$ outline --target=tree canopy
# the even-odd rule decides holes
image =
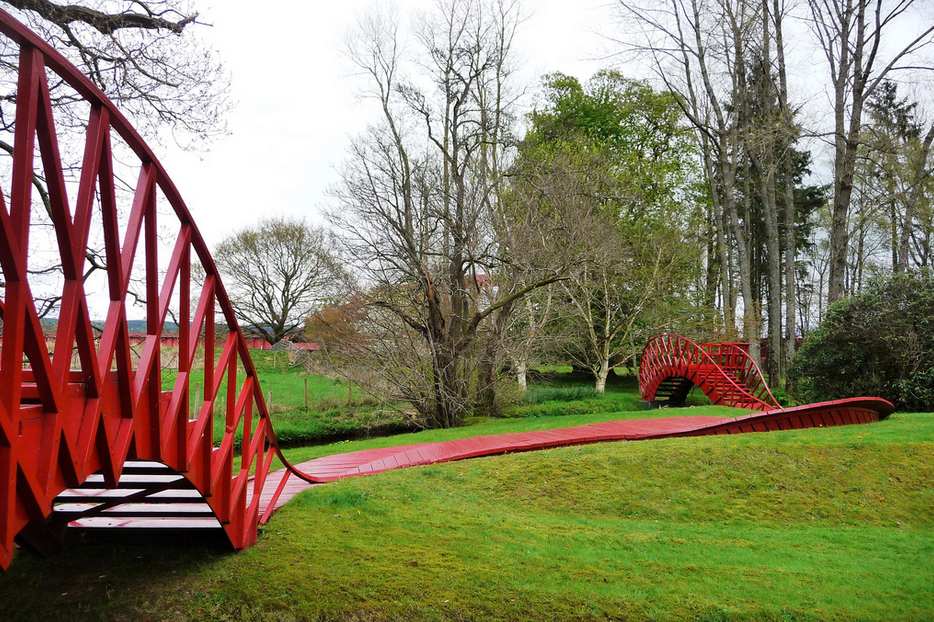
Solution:
[[[262,336],[270,343],[276,343],[300,328],[315,309],[338,291],[343,281],[342,270],[332,253],[327,233],[302,221],[279,218],[270,218],[232,234],[219,243],[213,254],[215,262],[224,280],[233,307],[240,321],[248,329]]]
[[[699,181],[698,158],[693,136],[685,125],[682,111],[671,93],[656,91],[645,82],[629,79],[616,71],[603,69],[583,85],[574,77],[559,73],[548,74],[543,80],[543,104],[528,114],[531,126],[524,140],[523,153],[530,157],[536,149],[543,152],[537,157],[544,158],[558,151],[588,154],[595,165],[600,159],[602,176],[593,187],[597,198],[607,210],[617,216],[628,214],[646,218],[681,210],[680,205],[690,201],[694,187]]]

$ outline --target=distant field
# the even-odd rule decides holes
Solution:
[[[301,365],[291,365],[288,352],[253,350],[251,355],[259,377],[264,396],[272,414],[277,437],[283,446],[295,446],[404,431],[412,428],[398,412],[388,408],[377,408],[375,401],[358,387],[351,387],[345,380],[308,373]],[[195,368],[192,372],[190,386],[190,408],[195,412],[197,400],[204,399],[204,369]],[[215,409],[214,438],[221,439],[226,421],[216,413],[222,413],[226,403],[223,383]],[[163,388],[168,391],[174,384],[177,373],[168,366],[163,371]]]
[[[9,572],[0,577],[0,618],[13,620],[84,619],[129,620],[324,620],[347,621],[432,620],[650,620],[701,621],[934,620],[934,420],[934,414],[899,414],[876,424],[734,436],[611,443],[485,458],[397,471],[315,487],[291,502],[263,529],[257,546],[236,555],[203,544],[125,543],[79,538],[61,555],[42,560],[18,554]],[[466,436],[568,426],[614,418],[680,414],[686,411],[625,412],[477,420],[465,428],[286,450],[293,461],[337,452]],[[706,406],[690,409],[691,414],[724,414],[734,409]],[[633,392],[623,381],[610,400],[623,400]],[[594,397],[565,401],[573,410]]]

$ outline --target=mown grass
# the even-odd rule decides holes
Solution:
[[[569,374],[545,374],[542,384],[530,386],[522,402],[504,409],[504,417],[530,417],[557,416],[606,412],[633,411],[640,409],[639,405],[638,380],[634,377],[618,377],[614,376],[603,395],[599,395],[595,392],[592,378]]]
[[[41,560],[18,555],[9,572],[0,577],[0,619],[374,620],[931,620],[934,610],[934,414],[898,415],[877,424],[762,434],[591,445],[449,463],[346,480],[308,490],[280,511],[263,530],[256,546],[237,555],[210,548],[75,542],[63,555]],[[560,420],[545,417],[481,422],[467,428],[399,437],[396,442],[536,428]],[[329,447],[331,452],[394,440],[373,439]],[[609,418],[609,414],[560,418],[571,425]],[[327,448],[288,450],[292,459]]]
[[[593,377],[588,374],[571,373],[569,368],[544,368],[533,373],[537,384],[530,386],[521,403],[511,405],[504,410],[504,417],[533,417],[632,411],[641,411],[638,378],[634,370],[613,370],[608,378],[604,395],[595,393]],[[692,391],[685,403],[689,405],[711,405],[710,401],[701,391]]]

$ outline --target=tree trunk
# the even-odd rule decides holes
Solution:
[[[479,364],[478,375],[478,386],[475,415],[484,417],[496,417],[500,414],[496,387],[498,371],[498,366],[491,360],[486,358]]]
[[[528,360],[524,357],[518,357],[514,362],[517,378],[518,385],[521,393],[524,394],[527,392],[527,370]]]
[[[797,137],[797,133],[789,100],[787,80],[787,72],[784,49],[783,6],[782,0],[773,0],[772,11],[775,26],[776,60],[779,78],[778,87],[778,100],[781,116],[781,129],[787,133],[784,143],[781,171],[783,186],[784,209],[783,213],[784,229],[785,333],[784,356],[782,363],[783,376],[788,373],[795,355],[796,347],[796,312],[797,298],[795,272],[796,254],[796,226],[795,217],[793,144]]]
[[[762,184],[764,215],[766,227],[766,243],[769,280],[768,303],[768,347],[767,370],[768,381],[771,386],[778,386],[780,379],[781,345],[782,327],[782,307],[781,300],[782,286],[780,261],[781,255],[775,194],[774,177],[770,165],[766,166],[768,173],[762,176]]]
[[[459,362],[457,358],[439,350],[434,358],[435,364],[434,372],[436,380],[435,385],[436,389],[435,394],[435,427],[447,429],[459,426],[463,420],[464,410],[461,395],[460,376],[458,372]]]
[[[785,374],[790,368],[796,352],[796,306],[797,298],[795,272],[796,248],[795,221],[794,184],[791,158],[787,157],[784,162],[784,210],[785,232],[785,324],[784,370]]]
[[[495,417],[500,415],[500,406],[497,399],[497,378],[499,371],[497,356],[502,350],[501,345],[514,306],[513,303],[507,303],[496,312],[493,323],[493,329],[483,349],[478,375],[478,392],[476,410],[477,416]]]
[[[596,378],[595,385],[595,392],[599,395],[605,394],[606,383],[609,372],[609,361],[604,357],[600,364],[599,369],[594,372]]]
[[[739,262],[741,292],[743,296],[744,306],[744,319],[743,328],[744,338],[749,344],[750,354],[757,362],[760,351],[759,338],[759,322],[758,303],[753,293],[751,261],[748,246],[748,240],[737,213],[734,190],[735,170],[735,152],[732,157],[728,155],[721,157],[722,194],[726,212],[730,222],[737,245],[737,251]],[[721,153],[729,154],[730,150],[722,148]]]
[[[722,292],[722,301],[724,326],[728,332],[736,328],[735,317],[735,300],[733,296],[731,273],[730,250],[725,232],[727,228],[727,223],[717,185],[719,176],[714,161],[711,147],[707,135],[702,135],[701,142],[705,168],[707,173],[713,211],[714,228],[716,232],[716,241],[717,259],[719,266],[720,287]]]
[[[704,290],[704,298],[705,306],[714,314],[717,309],[717,292],[719,288],[720,272],[720,264],[717,251],[715,229],[716,231],[715,218],[715,214],[711,211],[706,214],[706,256],[707,260],[706,264]]]
[[[828,290],[828,305],[843,298],[845,294],[847,263],[846,258],[849,239],[847,228],[848,215],[852,192],[856,152],[855,143],[851,149],[849,139],[841,134],[835,139],[838,144],[836,148],[834,190],[831,226]],[[842,110],[838,115],[842,117]]]
[[[857,294],[861,293],[862,284],[864,263],[865,227],[861,225],[858,230],[858,238],[856,260],[850,275],[849,284],[849,290]]]

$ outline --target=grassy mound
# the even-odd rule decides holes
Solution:
[[[4,619],[51,619],[374,620],[929,620],[934,612],[934,414],[898,415],[876,424],[760,434],[593,445],[488,458],[404,470],[312,488],[284,508],[263,531],[256,546],[235,556],[212,549],[79,542],[49,560],[18,556],[9,572],[0,577],[0,604]],[[489,421],[461,430],[415,434],[419,441],[553,424],[553,419]],[[362,443],[291,450],[292,457],[303,460],[311,452],[349,450],[394,440],[375,439]],[[561,418],[570,425],[611,417],[599,416]]]

